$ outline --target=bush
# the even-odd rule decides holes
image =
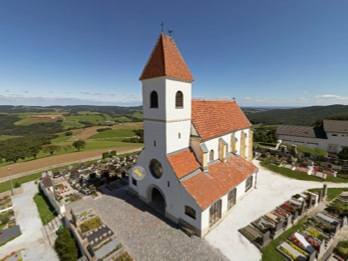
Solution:
[[[57,253],[60,260],[61,261],[73,261],[77,260],[78,256],[78,250],[77,248],[74,240],[68,229],[64,228],[62,228],[57,231],[57,238],[55,242],[54,248]]]
[[[344,147],[338,154],[339,158],[343,160],[348,160],[348,147]]]
[[[339,243],[336,248],[336,252],[343,258],[348,258],[348,241],[343,241]]]
[[[14,188],[19,188],[21,185],[17,180],[14,184]]]
[[[103,132],[108,130],[112,130],[112,128],[107,127],[105,128],[99,128],[98,127],[97,132]]]
[[[72,131],[68,131],[63,134],[66,136],[72,136],[73,134],[73,132]]]

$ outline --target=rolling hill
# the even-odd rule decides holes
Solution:
[[[314,106],[298,108],[279,109],[261,110],[246,110],[247,115],[250,121],[255,124],[259,123],[268,124],[280,124],[301,125],[305,125],[309,126],[314,124],[318,121],[329,118],[336,119],[348,119],[348,105],[330,105],[328,106]]]

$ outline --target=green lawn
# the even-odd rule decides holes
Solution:
[[[304,217],[295,225],[293,226],[289,229],[284,232],[274,240],[268,245],[261,250],[262,252],[262,260],[265,261],[283,261],[285,260],[283,256],[277,251],[276,247],[288,238],[289,236],[302,227],[305,222],[307,218],[308,217]]]
[[[317,156],[327,156],[328,153],[325,151],[321,149],[317,148],[313,148],[305,146],[300,145],[298,146],[297,147],[298,152],[307,153]]]
[[[325,182],[344,183],[348,183],[348,179],[338,177],[328,176],[326,180],[324,180],[318,177],[309,175],[306,173],[299,171],[294,171],[290,169],[282,167],[277,166],[273,164],[263,161],[259,163],[261,164],[260,165],[272,171],[284,176],[295,179],[301,180],[312,181]]]
[[[346,188],[328,188],[327,196],[327,200],[330,201],[332,200],[342,193],[342,192],[347,191],[348,191],[348,187]],[[314,189],[310,189],[310,191],[315,192],[317,192],[322,189],[321,188],[318,188]]]
[[[52,220],[53,220],[56,215],[54,210],[53,208],[45,197],[42,193],[37,193],[34,197],[33,199],[37,206],[38,211],[42,222],[45,226],[47,224]]]
[[[15,179],[12,180],[12,182],[13,188],[17,182],[18,185],[20,185],[27,182],[33,181],[40,178],[41,176],[41,171],[40,173],[36,173],[26,176]],[[0,193],[3,192],[7,191],[11,189],[11,182],[9,181],[4,182],[0,183]]]

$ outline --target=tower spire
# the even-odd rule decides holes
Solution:
[[[183,81],[192,82],[193,78],[191,73],[181,54],[176,45],[173,38],[168,35],[162,32],[140,77],[140,80],[143,80],[158,77],[166,76],[173,79]]]

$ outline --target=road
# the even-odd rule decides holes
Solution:
[[[92,160],[96,159],[101,158],[102,153],[111,150],[115,150],[119,153],[129,153],[141,150],[138,145],[135,144],[134,147],[126,146],[128,147],[120,147],[88,151],[84,151],[52,156],[29,161],[17,163],[0,167],[0,182],[6,181],[10,177],[15,178],[31,174],[37,172],[42,171],[53,168],[71,164],[84,161]]]

